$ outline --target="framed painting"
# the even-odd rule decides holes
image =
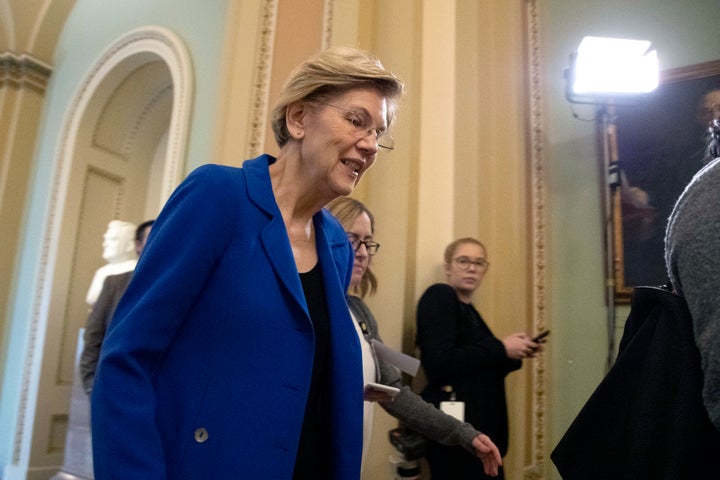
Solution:
[[[639,104],[618,109],[616,121],[617,155],[620,185],[615,189],[613,200],[615,286],[616,302],[627,303],[634,287],[644,285],[658,286],[668,282],[664,259],[664,237],[666,224],[675,202],[695,173],[710,160],[706,154],[709,122],[720,114],[720,60],[671,69],[661,72],[659,87]]]

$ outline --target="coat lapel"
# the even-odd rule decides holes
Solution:
[[[293,257],[284,223],[273,194],[270,181],[268,166],[276,160],[270,155],[263,155],[255,159],[244,162],[243,166],[247,179],[248,196],[253,203],[267,215],[268,222],[261,230],[260,237],[269,261],[279,278],[295,300],[302,308],[309,317],[308,309]]]

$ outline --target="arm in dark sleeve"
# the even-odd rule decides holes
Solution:
[[[455,418],[446,414],[430,403],[425,401],[418,395],[412,392],[408,386],[402,384],[400,372],[391,365],[381,362],[380,368],[381,376],[379,383],[400,388],[400,392],[395,398],[393,402],[381,405],[389,414],[396,418],[405,426],[420,433],[437,442],[446,445],[460,445],[473,454],[472,440],[481,433],[467,422],[461,422]]]
[[[386,404],[380,404],[388,413],[399,420],[403,425],[416,431],[439,443],[447,445],[460,445],[473,454],[472,441],[480,433],[468,423],[460,421],[446,414],[411,391],[410,387],[403,385],[401,374],[398,368],[378,359],[380,374],[379,383],[397,388],[401,390],[393,402]],[[370,337],[381,342],[379,330],[377,323],[371,311],[363,301],[356,297],[349,297],[349,303],[357,318],[366,322]]]
[[[106,326],[109,322],[107,321],[113,313],[114,305],[113,299],[114,295],[108,285],[108,280],[106,277],[101,291],[97,300],[93,306],[87,320],[83,338],[84,344],[79,363],[80,374],[84,389],[87,394],[91,393],[94,384],[96,368],[99,358],[101,346],[106,332]]]
[[[703,394],[704,405],[716,429],[720,430],[720,297],[717,292],[720,287],[720,210],[717,205],[720,201],[719,187],[720,183],[720,159],[704,168],[688,187],[678,201],[669,220],[666,238],[666,261],[672,283],[678,293],[685,297],[692,317],[695,340],[700,353],[704,377]]]

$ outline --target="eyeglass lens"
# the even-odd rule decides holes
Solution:
[[[349,241],[351,242],[354,252],[357,252],[360,248],[360,246],[364,245],[369,256],[372,256],[376,254],[380,246],[380,244],[376,242],[371,240],[367,240],[363,241],[358,238],[354,237],[349,237]]]
[[[488,268],[489,264],[490,263],[483,259],[473,260],[469,259],[471,258],[463,257],[459,257],[454,260],[459,267],[463,270],[469,269],[471,265],[475,265],[478,270],[484,270]]]
[[[387,151],[395,150],[394,139],[388,135],[383,131],[371,126],[372,122],[368,117],[367,113],[348,109],[326,102],[319,100],[315,100],[318,102],[336,109],[344,114],[348,122],[353,128],[358,136],[363,137],[372,134],[375,138],[377,147]]]

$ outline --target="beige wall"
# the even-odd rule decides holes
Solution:
[[[270,75],[267,91],[256,92],[272,102],[279,83],[290,67],[319,47],[326,33],[330,44],[354,45],[373,51],[406,82],[407,94],[392,132],[398,148],[390,154],[381,156],[353,195],[367,203],[376,215],[378,240],[384,245],[374,264],[380,283],[379,293],[368,301],[379,321],[384,339],[391,347],[413,351],[415,302],[430,283],[441,281],[441,255],[445,245],[458,236],[472,235],[486,241],[493,266],[475,302],[499,337],[517,331],[532,331],[531,261],[529,163],[523,131],[527,121],[525,1],[494,0],[490,1],[405,0],[389,2],[364,0],[335,2],[324,10],[327,33],[316,15],[323,13],[321,1],[309,2],[305,11],[295,11],[288,2],[279,1]],[[533,414],[532,369],[528,367],[510,377],[509,389],[513,443],[506,463],[512,478],[519,478],[523,470],[534,466],[530,434]],[[378,408],[376,412],[373,440],[364,479],[390,478],[388,456],[394,452],[387,439],[387,430],[396,426],[397,421]],[[230,146],[232,132],[242,128],[242,120],[226,124],[216,142],[228,164],[240,161],[235,149],[244,149],[243,145]],[[248,84],[241,79],[230,85],[228,98],[242,97]],[[269,130],[264,133],[265,151],[274,151]],[[237,57],[237,51],[226,53],[244,64],[250,59]],[[230,108],[221,117],[232,122]],[[237,50],[245,47],[236,41]]]
[[[493,265],[474,301],[498,336],[532,329],[529,283],[530,242],[526,230],[531,212],[526,189],[529,164],[521,131],[526,118],[524,83],[525,68],[523,2],[503,1],[469,2],[428,1],[409,9],[407,4],[397,6],[397,10],[382,9],[387,22],[378,24],[378,51],[391,68],[398,68],[409,87],[395,136],[400,147],[387,158],[379,160],[358,194],[374,211],[377,221],[377,235],[384,246],[374,265],[381,285],[378,294],[368,302],[379,320],[386,342],[410,352],[414,339],[415,303],[426,287],[442,279],[441,262],[444,245],[461,236],[475,236],[486,242]],[[511,376],[508,384],[513,440],[507,460],[508,478],[517,478],[528,464],[529,405],[533,398],[527,388],[530,370],[526,369]],[[373,440],[374,466],[378,475],[388,450],[386,430],[395,422],[380,410]]]

